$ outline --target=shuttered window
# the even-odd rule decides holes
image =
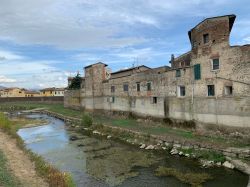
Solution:
[[[195,80],[197,80],[201,79],[201,71],[200,64],[195,64],[194,67],[194,76]]]

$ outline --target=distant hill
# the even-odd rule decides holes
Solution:
[[[7,87],[0,86],[0,89],[5,89]]]

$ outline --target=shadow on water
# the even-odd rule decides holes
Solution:
[[[181,172],[204,173],[211,175],[214,179],[206,181],[203,186],[211,187],[209,186],[245,187],[248,182],[248,176],[234,170],[230,170],[223,168],[214,168],[204,169],[199,167],[198,163],[190,159],[170,156],[165,154],[155,153],[150,151],[138,150],[137,148],[109,140],[92,137],[66,130],[64,122],[55,118],[45,115],[35,114],[27,115],[28,118],[45,119],[49,121],[48,125],[30,128],[20,129],[18,133],[29,149],[45,158],[49,162],[61,170],[66,171],[71,173],[77,185],[77,186],[96,187],[107,187],[111,186],[128,187],[153,187],[151,186],[162,187],[168,186],[175,187],[185,187],[190,185],[184,184],[174,177],[159,177],[155,176],[155,171],[158,166],[163,166],[176,169]],[[76,141],[69,141],[71,135],[79,137]]]

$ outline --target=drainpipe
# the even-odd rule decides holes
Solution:
[[[191,107],[192,121],[194,118],[194,111],[193,107],[194,103],[194,81],[195,83],[194,76],[194,66],[190,66],[192,67],[193,77],[191,81],[192,87],[192,95],[191,99],[192,109]]]
[[[216,123],[217,126],[218,124],[218,114],[217,116],[218,108],[218,103],[217,88],[217,73],[218,73],[216,70],[215,75],[215,79],[216,77],[215,84],[215,102],[216,100],[215,105],[216,103],[215,109]]]

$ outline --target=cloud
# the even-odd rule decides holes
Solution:
[[[0,84],[5,83],[13,83],[17,81],[15,79],[7,78],[6,76],[0,75]]]
[[[12,52],[8,51],[0,50],[0,61],[11,60],[19,60],[23,59],[23,57],[19,55],[15,54]]]
[[[91,47],[91,48],[116,47],[126,47],[141,44],[147,41],[147,37],[142,34],[133,35],[129,33],[136,31],[137,28],[152,29],[166,29],[171,27],[171,24],[175,24],[178,16],[197,16],[201,17],[211,15],[214,9],[222,5],[230,4],[230,2],[223,0],[193,0],[187,1],[183,0],[177,1],[156,0],[158,1],[146,0],[130,0],[124,1],[120,0],[115,2],[107,0],[52,0],[25,0],[21,1],[17,0],[2,0],[0,8],[1,15],[0,18],[0,39],[14,42],[20,44],[32,45],[37,44],[53,46],[58,48],[67,49],[73,49]]]
[[[33,60],[21,55],[17,55],[17,54],[11,51],[6,51],[0,50],[0,54],[5,58],[6,63],[0,63],[0,84],[8,87],[13,86],[23,87],[28,88],[41,88],[41,85],[44,85],[45,87],[49,87],[53,86],[58,87],[65,87],[67,84],[67,77],[69,73],[53,65],[57,65],[61,62],[57,61],[47,60]]]
[[[249,36],[245,38],[244,37],[243,41],[250,43],[250,36]]]

